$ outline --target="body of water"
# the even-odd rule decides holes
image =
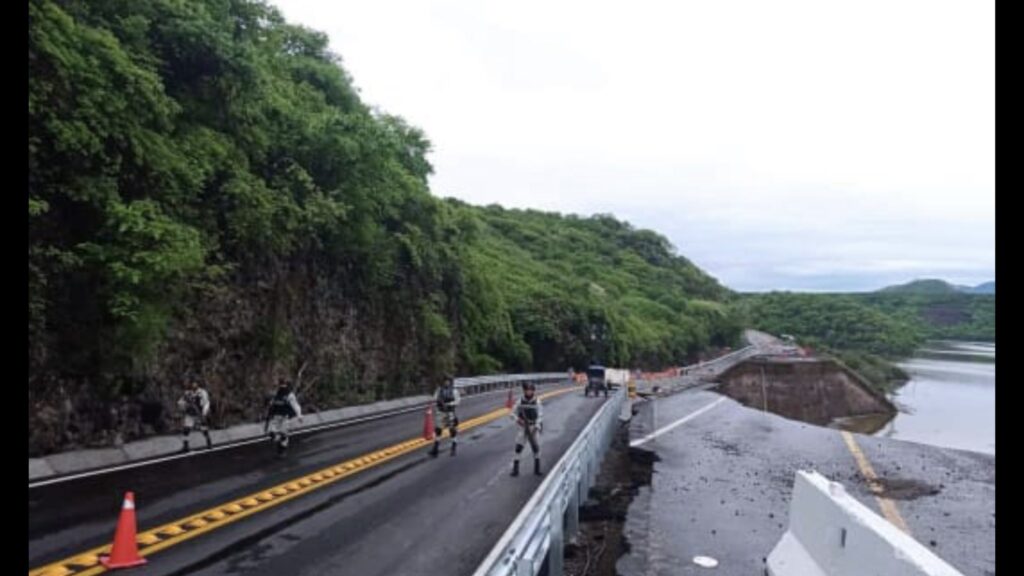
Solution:
[[[899,407],[899,414],[875,434],[897,439],[991,454],[995,454],[995,344],[987,343],[942,341],[931,342],[915,356],[899,364],[910,376],[910,380],[890,398]]]

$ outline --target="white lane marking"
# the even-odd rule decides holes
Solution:
[[[692,419],[710,410],[719,404],[725,401],[726,397],[723,397],[675,421],[640,439],[634,440],[630,442],[630,447],[636,447],[656,438],[670,431]]]
[[[84,478],[102,475],[118,471],[147,466],[169,461],[196,456],[208,453],[232,449],[261,442],[268,441],[268,436],[262,435],[256,438],[228,442],[216,445],[212,449],[199,446],[187,453],[176,453],[166,456],[85,472],[29,483],[29,489]],[[315,426],[291,432],[291,436],[297,436],[332,428],[340,428],[352,425],[423,410],[423,406],[416,406],[390,412]]]

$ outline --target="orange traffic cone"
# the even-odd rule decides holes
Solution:
[[[433,440],[434,438],[434,422],[432,406],[428,406],[425,415],[423,438],[428,441]]]
[[[138,555],[136,536],[136,522],[134,496],[132,492],[126,492],[123,503],[110,554],[100,556],[100,562],[109,569],[131,567],[146,564],[146,560]]]
[[[512,389],[509,389],[507,398],[506,403],[505,405],[506,409],[510,409],[514,407],[513,393]]]

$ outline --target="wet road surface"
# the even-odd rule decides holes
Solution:
[[[330,573],[389,574],[470,574],[541,481],[529,474],[516,478],[508,477],[514,434],[512,422],[504,416],[461,433],[458,456],[430,458],[422,448],[151,555],[147,566],[131,570],[133,574],[317,574]],[[278,485],[356,457],[415,438],[422,432],[423,415],[412,413],[294,438],[288,456],[279,459],[268,442],[159,464],[30,490],[29,565],[34,568],[110,543],[124,490],[134,490],[140,532]],[[542,448],[545,466],[553,465],[604,400],[584,397],[575,389],[546,401]],[[459,414],[463,423],[504,406],[503,393],[464,398]],[[542,388],[541,393],[566,390],[566,386]]]
[[[849,493],[877,513],[883,513],[841,431],[796,422],[748,408],[708,390],[695,389],[642,404],[631,425],[631,442],[657,455],[650,487],[642,487],[630,506],[624,531],[632,550],[616,564],[623,576],[708,574],[712,572],[693,563],[696,556],[711,556],[720,562],[713,572],[722,576],[762,574],[765,559],[786,530],[791,492],[796,469],[812,469],[846,486]],[[994,575],[995,537],[995,460],[993,456],[854,434],[850,437],[873,468],[900,517],[916,539],[968,576]],[[691,415],[690,419],[669,430],[664,428]]]

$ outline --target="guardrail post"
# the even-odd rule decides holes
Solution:
[[[599,467],[597,462],[598,458],[599,448],[598,444],[600,440],[599,435],[595,433],[591,436],[588,448],[588,491],[596,485],[597,476],[599,472]]]
[[[580,482],[577,480],[572,482],[572,486],[569,493],[569,499],[566,511],[565,528],[565,532],[571,539],[575,537],[578,532],[579,528]]]
[[[563,576],[564,552],[563,525],[563,519],[561,511],[561,503],[560,498],[554,498],[548,510],[550,525],[550,541],[547,558],[547,572],[548,576]]]

